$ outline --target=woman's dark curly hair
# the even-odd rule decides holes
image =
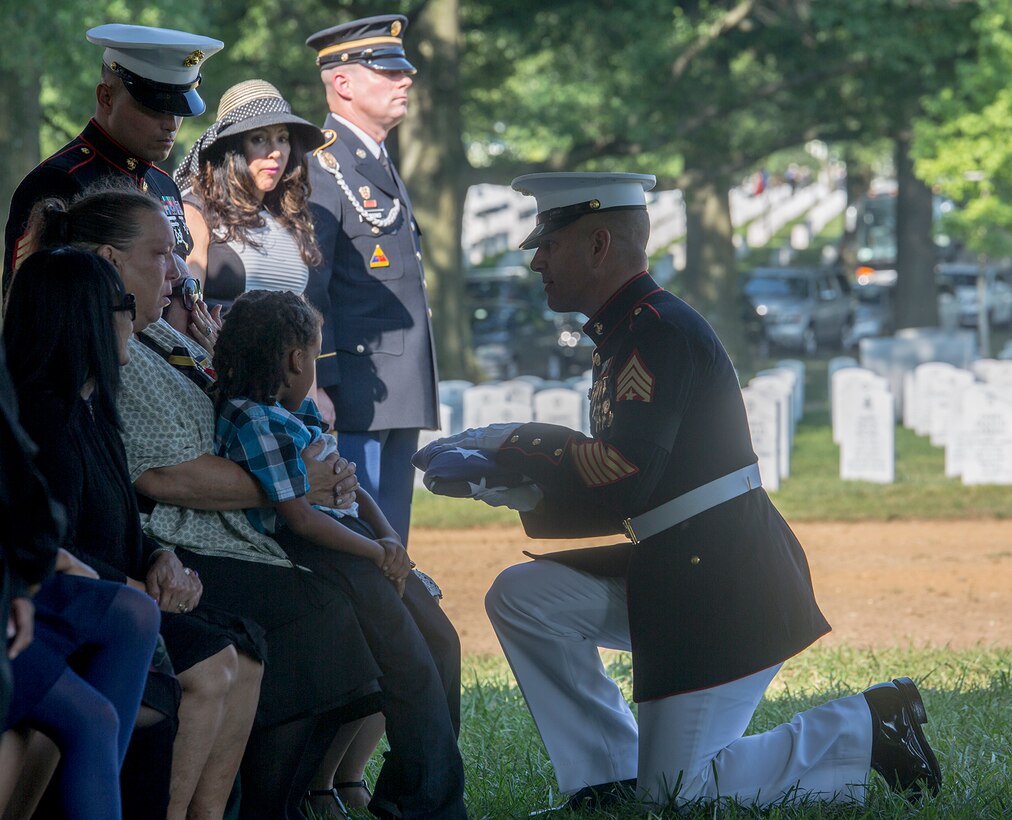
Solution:
[[[218,377],[215,389],[216,409],[231,398],[243,397],[259,403],[273,403],[285,379],[286,355],[293,348],[308,348],[313,342],[322,325],[322,315],[301,296],[288,291],[283,292],[254,290],[242,294],[231,307],[215,346],[214,363]]]
[[[322,262],[322,256],[315,238],[309,208],[309,175],[305,149],[294,132],[290,138],[290,154],[280,182],[273,190],[265,194],[261,203],[243,148],[243,133],[224,138],[208,152],[192,182],[194,194],[202,200],[202,211],[210,233],[216,240],[241,242],[253,247],[260,247],[249,231],[264,226],[265,222],[259,211],[264,207],[293,235],[303,260],[309,268]]]

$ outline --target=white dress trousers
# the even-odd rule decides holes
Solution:
[[[599,577],[546,559],[509,567],[496,579],[486,597],[486,609],[552,761],[561,792],[572,793],[585,786],[636,778],[638,797],[663,806],[673,797],[679,802],[730,797],[747,804],[763,805],[794,798],[862,802],[870,764],[872,735],[870,711],[862,694],[839,699],[799,714],[790,721],[762,734],[742,737],[779,664],[728,684],[638,704],[639,724],[618,687],[605,671],[598,647],[628,651],[630,643],[625,579]]]

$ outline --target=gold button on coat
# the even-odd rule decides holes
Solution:
[[[557,457],[561,457],[563,453],[563,448],[559,448],[554,451],[554,455]]]
[[[510,443],[515,443],[519,441],[519,435],[513,435],[510,439]]]
[[[542,439],[540,438],[535,438],[531,441],[533,446],[537,446],[541,444]]]
[[[700,564],[701,560],[699,556],[698,556],[693,555],[690,559],[690,564],[694,566],[696,566]]]

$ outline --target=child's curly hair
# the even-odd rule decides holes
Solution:
[[[289,291],[281,292],[254,290],[242,294],[231,307],[215,346],[213,361],[218,376],[215,391],[216,409],[231,398],[244,397],[260,403],[273,403],[285,377],[285,353],[294,348],[307,348],[312,344],[322,324],[322,315],[301,296]]]

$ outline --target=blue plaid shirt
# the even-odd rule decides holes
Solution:
[[[318,407],[308,397],[294,415],[279,404],[267,405],[236,397],[224,404],[216,423],[215,445],[217,454],[238,463],[258,480],[268,498],[273,502],[285,501],[305,496],[310,488],[306,468],[301,454],[304,448],[322,437],[322,423]],[[274,535],[283,524],[272,506],[247,510],[246,514],[252,526],[263,534]],[[350,512],[321,507],[324,511],[337,517]]]

